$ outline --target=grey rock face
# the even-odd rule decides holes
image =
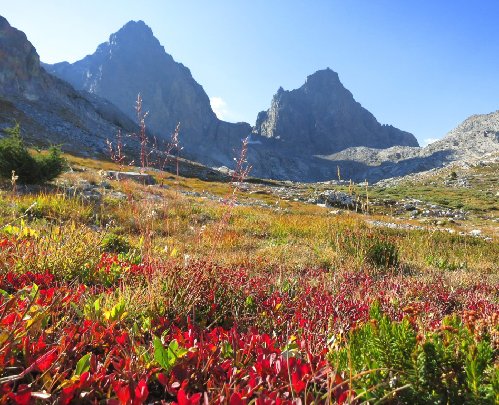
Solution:
[[[156,183],[154,177],[149,174],[145,173],[137,172],[115,171],[107,171],[102,174],[110,179],[117,180],[130,180],[135,181],[142,184],[148,185],[152,185]]]
[[[361,146],[377,148],[387,148],[395,145],[408,146],[418,146],[416,138],[411,134],[390,126],[380,124],[372,114],[355,101],[352,95],[341,83],[337,73],[328,68],[317,72],[307,78],[305,84],[298,89],[290,91],[286,91],[280,88],[272,101],[270,109],[258,115],[254,133],[261,136],[278,140],[285,148],[296,152],[322,155],[337,152],[352,146]]]
[[[330,162],[341,162],[340,164],[357,167],[355,176],[359,179],[367,178],[373,181],[405,176],[410,174],[438,169],[453,163],[466,164],[474,164],[479,161],[484,160],[497,161],[499,157],[499,111],[488,114],[476,115],[471,116],[441,139],[423,148],[401,147],[394,147],[386,149],[377,149],[361,147],[349,148],[337,153],[320,157]]]
[[[78,92],[68,84],[48,74],[40,65],[39,57],[35,49],[22,32],[10,26],[6,19],[0,16],[0,128],[12,125],[16,119],[20,124],[27,139],[47,144],[61,144],[63,149],[83,154],[90,153],[104,153],[106,149],[105,139],[114,135],[119,128],[135,129],[133,122],[107,101],[94,97],[87,98],[84,93]]]
[[[246,137],[252,132],[248,123],[232,124],[218,120],[211,108],[209,98],[201,86],[193,78],[188,68],[173,59],[154,36],[150,28],[142,21],[131,21],[111,36],[108,41],[99,45],[95,53],[73,64],[64,62],[53,65],[44,65],[49,72],[70,83],[78,89],[85,90],[108,100],[125,112],[130,118],[135,119],[136,113],[134,109],[138,93],[142,94],[144,111],[148,111],[147,125],[158,138],[168,139],[179,121],[181,125],[181,143],[184,148],[184,155],[205,164],[216,165],[228,165],[232,160],[233,148],[241,144],[241,139]]]

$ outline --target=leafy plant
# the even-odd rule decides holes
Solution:
[[[367,261],[377,267],[382,268],[393,268],[398,266],[399,262],[399,255],[397,246],[389,240],[374,240],[376,241],[372,244],[367,252],[366,257]]]
[[[115,253],[126,253],[130,251],[131,247],[129,241],[124,237],[120,235],[113,233],[108,233],[103,239],[101,245],[102,249],[106,252]]]
[[[393,321],[387,316],[381,313],[379,305],[375,304],[371,309],[371,320],[357,329],[353,329],[339,348],[330,349],[328,357],[333,366],[340,370],[349,370],[350,374],[361,376],[352,380],[353,387],[362,399],[367,401],[392,400],[398,403],[424,404],[433,403],[450,403],[454,404],[477,403],[492,403],[496,399],[497,369],[494,365],[494,352],[488,335],[478,339],[463,323],[456,315],[443,320],[441,329],[431,332],[417,332],[416,328],[406,319],[399,321]]]

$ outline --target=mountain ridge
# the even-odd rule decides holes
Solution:
[[[234,157],[241,146],[241,140],[251,134],[248,156],[255,177],[310,182],[336,179],[339,167],[343,177],[358,181],[366,179],[371,182],[443,166],[453,161],[480,157],[499,146],[499,112],[471,116],[441,140],[420,149],[413,135],[388,125],[381,125],[371,113],[362,107],[342,84],[337,73],[328,68],[310,74],[302,86],[293,90],[278,89],[268,110],[259,113],[254,128],[246,123],[228,123],[217,118],[201,85],[195,81],[188,68],[173,59],[154,36],[152,30],[142,21],[128,23],[97,48],[96,52],[72,64],[65,62],[53,65],[41,64],[36,50],[22,32],[10,26],[4,18],[0,17],[0,50],[4,56],[0,61],[0,102],[4,108],[0,112],[0,127],[18,117],[27,122],[28,132],[43,143],[64,143],[65,149],[81,154],[105,154],[107,150],[106,140],[120,129],[133,134],[138,126],[133,122],[133,104],[139,91],[143,94],[145,110],[151,111],[146,121],[154,136],[161,134],[168,139],[176,123],[181,120],[181,144],[185,149],[185,157],[213,167],[232,166]],[[62,80],[61,76],[73,84],[76,88]],[[56,74],[59,78],[47,73],[46,69]],[[366,136],[370,132],[372,143]]]
[[[154,36],[152,30],[142,21],[130,21],[115,33],[110,35],[109,40],[99,45],[95,53],[71,64],[63,63],[45,66],[49,72],[71,83],[78,89],[86,90],[108,99],[133,118],[133,101],[139,91],[143,97],[145,109],[149,111],[148,124],[157,137],[168,136],[180,120],[181,123],[181,140],[186,156],[202,163],[213,166],[232,165],[235,150],[240,149],[241,140],[251,134],[252,142],[249,153],[249,160],[256,176],[295,180],[320,180],[335,176],[336,168],[316,158],[315,154],[334,152],[347,147],[360,145],[370,136],[369,146],[383,147],[398,144],[418,145],[414,136],[390,126],[383,126],[354,100],[352,95],[340,82],[338,74],[329,69],[316,72],[308,77],[305,85],[299,89],[285,91],[281,87],[274,99],[286,94],[307,95],[302,101],[306,110],[314,109],[318,111],[306,117],[310,122],[294,126],[293,116],[287,115],[288,127],[301,128],[301,133],[307,132],[307,126],[319,126],[320,130],[302,137],[285,128],[286,134],[277,135],[262,131],[265,112],[260,113],[255,128],[246,123],[229,123],[218,119],[212,109],[209,99],[202,86],[195,81],[188,68],[173,59]],[[367,124],[361,127],[363,131],[355,137],[343,117],[349,117],[350,121],[359,114]],[[325,106],[337,113],[338,119],[330,115],[328,120],[321,119],[320,100],[329,98],[330,103]],[[349,113],[334,105],[335,97],[348,99],[346,106],[363,112]],[[340,129],[335,132],[335,125]],[[324,136],[330,132],[332,136]]]

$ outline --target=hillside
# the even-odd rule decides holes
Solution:
[[[135,131],[137,125],[109,102],[94,95],[78,92],[67,83],[48,74],[40,65],[39,57],[35,49],[27,39],[24,33],[10,26],[6,19],[0,16],[0,72],[0,128],[14,125],[15,121],[21,122],[26,138],[39,145],[60,144],[66,150],[84,155],[107,154],[106,138],[112,137],[121,129],[128,132]]]

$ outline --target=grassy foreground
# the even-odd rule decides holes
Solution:
[[[232,185],[181,178],[165,173],[154,173],[159,186],[144,186],[130,181],[118,182],[103,179],[97,172],[104,164],[74,158],[80,169],[63,175],[52,186],[30,190],[3,188],[0,204],[0,403],[121,403],[234,404],[377,403],[497,403],[499,399],[499,272],[499,247],[496,241],[427,229],[391,229],[371,226],[365,219],[387,219],[384,215],[369,216],[347,211],[335,216],[323,208],[277,198],[271,195],[236,191],[238,205],[234,205]]]

